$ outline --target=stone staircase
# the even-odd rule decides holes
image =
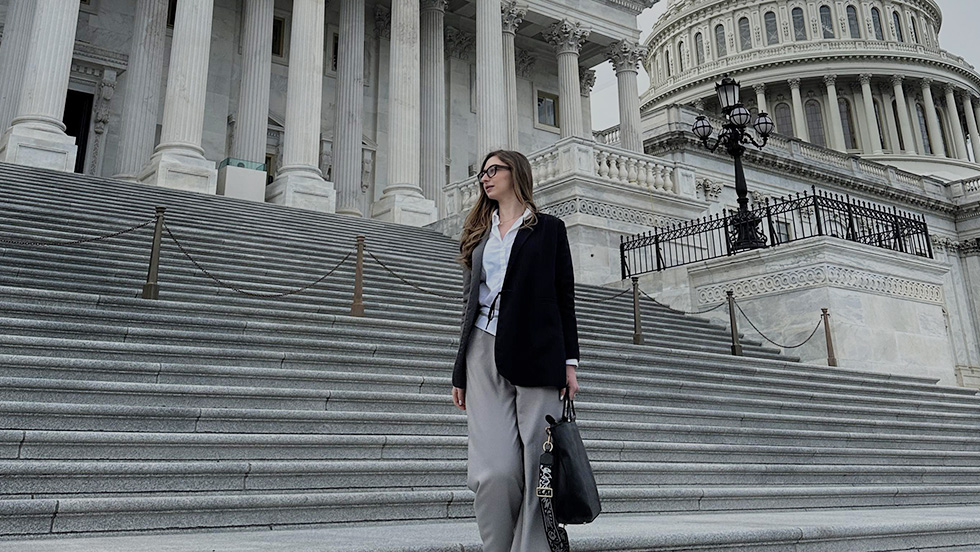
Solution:
[[[343,522],[464,520],[472,515],[472,495],[465,488],[466,423],[449,399],[450,372],[457,344],[461,281],[454,242],[432,231],[0,164],[0,539],[164,532],[310,526],[339,527]],[[730,357],[726,328],[647,303],[642,306],[646,346],[632,345],[631,299],[605,287],[577,286],[582,354],[580,420],[603,496],[605,515],[747,515],[851,509],[865,513],[960,508],[980,519],[980,402],[971,390],[941,387],[925,379],[805,365],[748,339],[745,358]],[[206,277],[164,234],[158,301],[138,298],[147,268],[152,226],[84,245],[33,247],[11,244],[9,240],[63,242],[107,234],[149,221],[157,204],[167,206],[167,224],[190,255],[214,276],[253,295],[236,293]],[[366,235],[369,250],[399,275],[393,275],[369,258],[365,262],[365,318],[349,317],[354,265],[352,257],[321,283],[299,294],[278,298],[255,296],[295,290],[325,274],[353,249],[355,235]],[[943,533],[957,546],[979,544],[980,522]],[[640,550],[620,545],[599,535],[594,550]],[[856,527],[847,539],[868,538],[869,529]]]

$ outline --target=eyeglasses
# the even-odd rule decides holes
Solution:
[[[507,166],[503,165],[493,164],[477,174],[478,180],[482,180],[483,176],[485,175],[491,178],[495,176],[498,170],[502,169],[507,170],[511,170],[511,168]]]

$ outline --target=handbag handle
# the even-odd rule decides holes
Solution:
[[[563,412],[562,415],[563,420],[575,421],[576,415],[573,401],[571,398],[567,388],[566,388],[564,396]]]

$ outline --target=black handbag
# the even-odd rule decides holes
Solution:
[[[581,524],[591,522],[600,514],[601,508],[596,482],[577,426],[574,405],[566,390],[562,419],[557,421],[549,415],[545,417],[549,425],[547,432],[548,438],[544,445],[544,452],[540,458],[539,484],[537,490],[546,532],[552,552],[568,552],[569,548],[566,531],[558,524]]]

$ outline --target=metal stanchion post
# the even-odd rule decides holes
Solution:
[[[365,243],[365,236],[356,236],[356,262],[353,303],[350,312],[351,316],[362,317],[365,313],[363,299],[363,267]]]
[[[827,308],[822,308],[822,315],[825,331],[828,359],[828,366],[838,366],[838,363],[835,354],[832,338],[829,309]]]
[[[158,276],[161,245],[164,220],[164,215],[166,208],[162,206],[156,206],[156,219],[151,249],[151,253],[147,279],[142,291],[142,298],[147,299],[158,299],[159,291]]]
[[[732,346],[732,354],[736,356],[742,356],[743,354],[742,347],[740,343],[735,312],[735,303],[732,290],[726,292],[727,296],[730,319]]]
[[[643,344],[643,339],[641,323],[640,304],[639,300],[640,298],[638,283],[638,277],[632,277],[633,299],[634,323],[634,327],[633,340],[634,344]]]

